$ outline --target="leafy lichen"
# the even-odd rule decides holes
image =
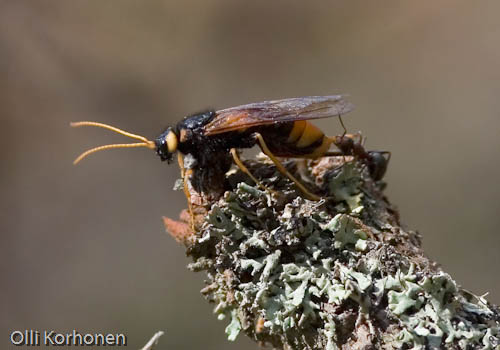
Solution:
[[[382,186],[372,181],[360,164],[335,159],[330,162],[312,164],[313,180],[331,199],[319,202],[306,200],[266,162],[248,162],[253,171],[266,173],[264,184],[281,195],[274,196],[254,186],[240,181],[220,199],[212,203],[203,224],[196,233],[194,243],[188,251],[195,261],[189,266],[195,271],[206,270],[209,277],[208,285],[202,292],[213,302],[219,319],[230,318],[226,331],[229,340],[234,340],[241,331],[254,339],[280,348],[299,349],[381,348],[386,349],[500,349],[500,317],[498,311],[483,298],[462,290],[452,279],[424,257],[415,234],[401,229],[394,210],[387,202],[381,191]]]

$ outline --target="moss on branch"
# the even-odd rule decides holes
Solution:
[[[285,349],[500,349],[500,312],[483,298],[474,295],[459,287],[455,281],[423,254],[420,234],[401,227],[397,210],[389,203],[383,193],[384,184],[374,182],[361,164],[349,158],[331,157],[308,163],[306,174],[299,175],[295,162],[289,161],[286,166],[309,185],[330,199],[317,202],[304,199],[289,180],[281,175],[265,157],[260,156],[258,160],[245,162],[249,169],[278,195],[271,195],[257,187],[239,170],[227,175],[225,186],[218,195],[211,192],[209,197],[190,187],[197,219],[195,232],[190,231],[184,214],[184,223],[166,219],[166,227],[176,239],[184,243],[193,261],[188,267],[194,271],[205,271],[208,276],[207,286],[201,291],[214,305],[217,318],[227,320],[226,333],[232,341],[242,332],[257,342]]]

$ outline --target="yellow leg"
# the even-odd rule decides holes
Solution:
[[[300,176],[301,178],[305,179],[309,179],[309,176],[307,166],[307,159],[305,158],[301,159],[298,159],[296,163],[297,168],[297,172]],[[310,180],[306,182],[311,182]]]
[[[304,185],[289,172],[287,170],[268,148],[261,134],[257,133],[254,134],[258,141],[261,149],[273,162],[281,173],[286,176],[295,183],[295,184],[309,199],[317,201],[321,200],[321,197],[311,193]]]
[[[187,199],[189,213],[191,218],[191,228],[194,232],[195,227],[194,226],[194,215],[191,201],[191,197],[188,186],[188,182],[187,178],[192,175],[193,171],[192,169],[188,169],[188,171],[186,172],[182,155],[178,152],[178,163],[181,170],[181,175],[183,182],[183,187],[185,195]]]
[[[239,157],[239,156],[236,149],[232,148],[230,151],[235,163],[240,169],[242,171],[246,174],[262,189],[271,193],[275,192],[269,189],[264,185],[256,178],[255,178],[245,165],[243,163]]]
[[[184,179],[185,171],[183,158],[181,153],[178,153],[177,155],[179,167],[181,171],[181,176],[184,181]]]

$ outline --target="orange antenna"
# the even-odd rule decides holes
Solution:
[[[100,146],[91,149],[84,152],[74,160],[73,164],[76,164],[89,155],[96,152],[103,150],[117,148],[124,148],[145,147],[151,149],[155,149],[155,143],[142,136],[130,133],[115,127],[105,124],[96,122],[84,121],[79,122],[74,122],[70,123],[70,127],[92,126],[104,128],[113,131],[122,135],[142,141],[137,143],[117,144],[112,144]]]

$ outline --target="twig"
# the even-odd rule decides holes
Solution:
[[[246,162],[248,168],[273,194],[261,190],[239,172],[218,179],[227,182],[221,188],[230,189],[216,198],[193,190],[202,187],[207,174],[198,169],[192,180],[197,186],[188,185],[191,193],[193,211],[196,215],[196,230],[188,232],[185,225],[174,225],[167,220],[172,235],[187,246],[187,251],[194,261],[189,267],[195,271],[205,270],[208,275],[207,285],[201,292],[214,304],[219,319],[229,319],[226,330],[229,340],[234,340],[241,331],[259,343],[266,343],[281,349],[327,349],[377,349],[392,350],[405,348],[417,350],[457,349],[500,350],[500,313],[497,307],[461,288],[452,278],[426,257],[421,247],[421,235],[400,225],[398,211],[388,201],[383,192],[386,184],[373,180],[363,164],[340,157],[327,157],[309,164],[310,188],[328,200],[317,202],[305,199],[295,187],[265,160]],[[294,163],[290,162],[287,167],[293,171]]]
[[[165,333],[162,331],[158,331],[158,332],[153,335],[153,336],[141,350],[151,350],[155,347],[154,346],[158,344],[159,338]]]

